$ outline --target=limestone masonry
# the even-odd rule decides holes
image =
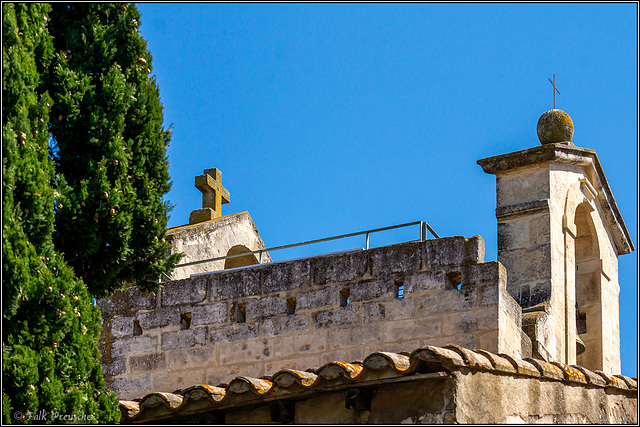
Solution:
[[[539,122],[542,146],[479,160],[484,172],[496,175],[496,216],[498,224],[498,262],[484,262],[485,250],[483,238],[456,236],[323,255],[273,263],[248,212],[222,217],[221,206],[231,200],[217,169],[207,169],[196,180],[196,187],[203,192],[203,208],[193,211],[188,225],[167,230],[172,252],[186,255],[156,296],[130,288],[98,301],[104,319],[101,346],[106,384],[118,394],[125,422],[261,423],[266,422],[342,423],[459,422],[463,423],[560,422],[637,423],[637,381],[620,375],[618,256],[635,250],[595,151],[574,146],[566,128],[571,120],[565,112],[553,109]]]
[[[484,241],[478,236],[472,238],[454,237],[403,244],[227,271],[221,271],[167,283],[156,296],[144,295],[132,288],[100,303],[104,316],[105,346],[103,352],[109,384],[123,398],[137,397],[151,390],[169,391],[201,383],[214,384],[228,381],[239,374],[257,377],[272,374],[283,368],[303,369],[335,360],[359,360],[372,351],[400,351],[428,344],[443,345],[451,343],[521,356],[523,345],[530,354],[530,341],[521,331],[521,309],[506,291],[506,270],[497,262],[484,263]],[[400,285],[403,289],[402,299],[397,297]]]

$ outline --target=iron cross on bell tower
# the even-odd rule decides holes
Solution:
[[[556,91],[559,95],[560,93],[556,86],[555,81],[555,74],[553,74],[553,80],[552,82],[551,78],[548,78],[550,82],[553,86],[554,90],[553,89],[554,101],[554,107],[552,108],[556,109]]]

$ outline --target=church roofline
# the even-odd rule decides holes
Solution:
[[[212,411],[236,410],[278,400],[295,400],[307,398],[314,394],[357,387],[383,386],[387,384],[420,380],[427,381],[451,376],[452,372],[462,369],[490,372],[501,375],[530,377],[585,386],[609,388],[637,392],[637,379],[619,375],[612,375],[599,371],[592,371],[579,366],[570,366],[557,362],[551,363],[531,358],[521,359],[482,350],[472,351],[457,345],[449,345],[444,347],[428,346],[419,348],[410,353],[373,352],[361,362],[348,363],[339,361],[330,362],[319,368],[302,371],[284,368],[271,376],[256,378],[240,376],[216,387],[209,385],[197,385],[170,393],[150,393],[140,399],[130,400],[120,400],[121,422],[146,423]]]
[[[578,147],[562,143],[553,143],[532,148],[482,159],[476,162],[483,168],[484,172],[497,175],[516,169],[538,164],[555,162],[583,166],[591,169],[591,173],[603,190],[598,192],[597,199],[603,209],[606,222],[613,235],[617,250],[619,255],[631,253],[635,248],[607,180],[595,150]]]

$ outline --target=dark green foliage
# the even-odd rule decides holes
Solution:
[[[54,141],[51,152],[56,164],[58,190],[54,242],[78,275],[82,277],[93,295],[104,296],[128,283],[136,283],[143,289],[154,291],[159,287],[157,280],[162,272],[169,272],[179,259],[176,255],[166,259],[169,243],[164,240],[169,204],[163,201],[163,195],[170,190],[166,150],[171,134],[162,127],[162,111],[157,84],[149,76],[152,58],[146,49],[146,42],[138,35],[139,13],[134,5],[122,4],[90,3],[64,4],[56,3],[50,15],[49,29],[54,41],[56,54],[48,70],[47,88],[53,100],[50,131]]]
[[[119,415],[115,395],[105,391],[97,347],[101,327],[100,316],[85,285],[79,280],[54,248],[52,237],[54,229],[54,191],[53,187],[54,167],[48,152],[48,123],[52,100],[43,88],[42,78],[53,57],[53,44],[45,25],[49,4],[3,4],[3,301],[3,422],[39,423],[52,420],[54,413],[88,417],[75,422],[117,422]],[[34,419],[40,410],[45,412],[47,419]]]

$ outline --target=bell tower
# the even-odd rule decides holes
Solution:
[[[555,108],[543,114],[538,123],[538,134],[542,146],[479,160],[479,164],[485,172],[496,175],[498,236],[498,260],[507,268],[507,290],[523,309],[523,328],[531,338],[535,357],[571,364],[579,364],[589,369],[620,373],[620,356],[618,256],[632,252],[634,247],[595,151],[572,144],[573,124],[568,114]]]

